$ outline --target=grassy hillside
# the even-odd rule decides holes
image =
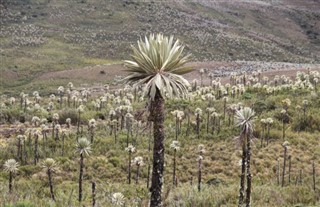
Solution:
[[[289,1],[285,0],[273,1],[269,0],[257,1],[207,1],[203,0],[191,1],[130,1],[111,0],[105,1],[95,0],[0,0],[0,11],[1,23],[0,34],[1,48],[0,53],[1,89],[18,86],[22,86],[35,80],[40,75],[49,71],[56,71],[82,67],[90,65],[97,65],[113,63],[128,57],[131,44],[144,35],[151,33],[161,32],[167,35],[174,35],[178,37],[186,44],[188,52],[193,53],[193,61],[222,60],[226,61],[233,60],[275,61],[282,62],[311,63],[319,61],[320,57],[319,47],[320,43],[319,35],[320,27],[320,3],[316,1]]]

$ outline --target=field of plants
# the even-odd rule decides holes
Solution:
[[[320,206],[319,182],[320,156],[319,134],[320,130],[319,71],[297,72],[296,77],[292,79],[285,76],[265,77],[259,70],[248,74],[232,73],[228,82],[222,85],[219,77],[211,77],[208,85],[202,83],[212,75],[208,70],[199,70],[199,79],[192,81],[185,99],[175,98],[165,101],[165,159],[163,199],[166,206],[236,206],[238,198],[242,150],[241,146],[236,138],[241,132],[235,124],[237,111],[249,107],[255,111],[253,130],[251,160],[252,186],[252,206]],[[1,96],[1,131],[0,155],[2,162],[0,177],[0,200],[2,206],[77,206],[79,202],[79,181],[82,189],[82,206],[90,206],[94,200],[96,206],[147,206],[152,172],[152,162],[153,130],[146,99],[141,89],[119,84],[119,89],[110,89],[106,84],[100,92],[93,92],[86,88],[78,89],[70,83],[65,86],[61,86],[48,97],[44,97],[36,91],[24,91],[17,97]]]
[[[190,1],[174,0],[167,1],[151,0],[0,0],[0,207],[117,207],[297,207],[320,207],[320,201],[320,46],[320,5],[318,1],[270,0],[243,0],[231,1],[197,0]]]

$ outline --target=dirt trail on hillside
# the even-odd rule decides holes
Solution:
[[[229,62],[218,62],[213,61],[209,62],[193,62],[188,65],[192,66],[196,70],[183,76],[188,80],[191,81],[194,79],[200,79],[199,75],[198,70],[202,68],[206,68],[210,70],[208,71],[214,72],[216,77],[222,77],[222,83],[229,79],[230,73],[235,72],[250,72],[258,69],[262,70],[263,76],[274,77],[272,76],[278,75],[295,76],[297,71],[302,71],[307,72],[308,68],[311,70],[320,70],[320,65],[303,65],[284,63],[258,63],[261,65],[253,66],[256,63],[250,62],[240,62],[244,65],[239,66],[241,63]],[[74,69],[47,73],[40,76],[37,80],[48,80],[48,81],[56,79],[78,79],[83,80],[84,84],[86,81],[90,82],[94,81],[101,82],[112,81],[116,78],[125,76],[127,74],[123,65],[119,64],[112,65],[100,65],[87,67],[80,69]],[[205,84],[209,81],[209,77],[204,77]],[[274,64],[271,66],[267,64]],[[278,69],[276,64],[279,65]]]

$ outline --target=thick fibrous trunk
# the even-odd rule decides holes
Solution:
[[[52,176],[51,171],[49,168],[47,171],[49,183],[50,192],[51,196],[51,197],[55,202],[55,198],[53,190]]]
[[[202,166],[202,159],[199,159],[198,164],[198,190],[200,193],[201,189],[201,185],[202,171],[201,172],[202,168],[201,170]]]
[[[131,152],[129,152],[129,156],[128,171],[128,184],[131,184]]]
[[[239,199],[238,203],[238,207],[241,207],[243,203],[244,199],[244,194],[245,182],[245,178],[246,162],[246,149],[245,144],[243,144],[242,149],[242,162],[241,169],[240,182]]]
[[[150,171],[151,169],[150,160],[151,144],[152,128],[153,125],[151,121],[150,122],[150,132],[148,146],[148,168],[147,183],[147,189],[149,189],[150,179]]]
[[[95,200],[96,191],[95,193],[96,188],[96,184],[93,180],[92,182],[92,207],[95,207],[96,199]]]
[[[81,202],[82,200],[82,184],[83,176],[83,172],[84,162],[83,164],[84,159],[83,154],[80,154],[80,166],[79,181],[79,190],[78,201]]]
[[[176,122],[175,129],[176,127],[175,131],[176,129],[175,134],[176,132],[175,136],[175,140],[179,139],[178,138],[179,126],[179,121],[177,115],[177,113],[175,119],[176,117]]]
[[[246,163],[247,177],[247,181],[246,198],[246,207],[250,207],[251,205],[251,174],[250,168],[251,152],[251,148],[250,135],[247,135],[247,150]]]
[[[290,185],[291,181],[291,156],[289,155],[288,159],[289,163],[288,176],[288,182]]]
[[[315,176],[316,172],[315,166],[315,162],[314,160],[312,165],[313,179],[313,190],[316,191],[316,174]]]
[[[137,185],[139,181],[139,177],[140,165],[137,166],[136,179],[136,183]]]
[[[199,140],[200,138],[200,116],[201,115],[197,114],[196,120],[196,124],[197,136]]]
[[[12,191],[12,179],[13,181],[12,176],[13,176],[11,171],[10,173],[9,171],[9,192],[11,195]]]
[[[38,135],[36,135],[35,137],[35,141],[34,156],[34,165],[36,165],[37,164],[39,159],[38,150]]]
[[[17,147],[17,158],[19,161],[20,157],[20,152],[21,154],[20,150],[20,147],[21,143],[19,138],[18,140]],[[20,161],[21,161],[21,160],[20,159]]]
[[[153,119],[154,127],[154,132],[153,130],[154,138],[153,161],[152,181],[151,188],[151,196],[150,207],[157,207],[161,206],[162,202],[162,198],[161,194],[163,182],[164,159],[164,100],[160,94],[159,90],[157,90],[154,101],[152,101],[151,115]]]

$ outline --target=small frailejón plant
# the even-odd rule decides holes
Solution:
[[[34,140],[34,165],[36,165],[38,163],[39,159],[39,138],[41,134],[41,132],[37,129],[36,128],[33,132]]]
[[[123,194],[119,192],[115,193],[113,193],[111,199],[111,203],[115,206],[123,206],[125,203],[125,198]]]
[[[50,190],[50,194],[53,201],[54,200],[55,202],[55,197],[53,187],[52,174],[56,169],[58,165],[56,161],[55,160],[51,158],[49,158],[45,159],[42,163],[42,169],[43,167],[46,171],[48,177],[48,181]]]
[[[77,130],[77,139],[80,135],[80,129],[81,117],[81,113],[85,112],[84,111],[84,107],[85,106],[81,105],[77,108],[78,115]]]
[[[55,127],[58,123],[59,125],[59,114],[58,113],[54,113],[52,117],[52,139],[54,139],[55,135]]]
[[[220,114],[216,113],[218,112],[212,112],[210,116],[212,121],[211,134],[213,134],[216,132],[214,131],[219,131],[220,123],[220,118],[219,120]]]
[[[96,120],[94,119],[90,119],[88,122],[88,130],[90,138],[90,142],[93,143],[94,139],[94,135],[96,126]]]
[[[175,140],[179,139],[178,138],[179,133],[181,130],[181,121],[184,115],[184,112],[179,110],[175,110],[170,113],[174,116],[175,120]]]
[[[110,131],[109,135],[112,135],[113,131],[114,131],[112,122],[115,118],[116,117],[116,113],[114,109],[112,107],[109,112],[109,119],[110,117],[109,121]]]
[[[43,152],[45,155],[46,157],[47,155],[47,150],[48,140],[47,133],[50,131],[49,128],[46,124],[42,124],[41,127],[42,140],[43,148]]]
[[[63,98],[64,92],[65,90],[63,86],[59,86],[57,90],[58,91],[59,99],[60,109],[62,109]]]
[[[82,200],[82,188],[83,174],[84,162],[84,158],[85,156],[89,156],[91,152],[91,144],[89,140],[86,140],[88,139],[84,137],[79,139],[78,140],[76,146],[76,154],[77,152],[80,156],[80,162],[79,179],[79,186],[78,201],[81,202]]]
[[[137,157],[135,157],[133,161],[133,164],[136,165],[137,169],[136,174],[136,184],[140,183],[139,182],[140,168],[140,167],[144,165],[143,158],[144,157],[139,156]]]
[[[70,130],[71,126],[71,120],[72,122],[71,118],[67,118],[65,122],[67,126],[67,128],[69,128]]]
[[[23,144],[25,140],[25,135],[18,135],[17,138],[17,154],[18,162],[19,160],[22,164],[23,160]]]
[[[115,143],[117,143],[117,139],[118,129],[117,131],[118,126],[117,128],[119,122],[118,121],[117,119],[113,119],[111,122],[111,126],[113,126],[111,128],[114,134]]]
[[[214,111],[215,113],[215,108],[213,107],[210,107],[206,108],[207,117],[206,124],[206,133],[209,134],[209,129],[211,121],[210,117],[211,118],[210,114],[211,115]]]
[[[200,139],[201,122],[202,113],[202,109],[198,108],[197,107],[195,111],[196,121],[196,131],[198,139]]]
[[[242,158],[241,169],[240,184],[239,199],[238,206],[240,207],[243,205],[244,199],[245,178],[245,174],[247,177],[246,200],[245,198],[246,207],[250,207],[251,206],[250,202],[251,196],[251,174],[250,169],[251,147],[251,139],[253,138],[254,124],[255,113],[252,109],[248,107],[244,107],[244,108],[236,112],[235,118],[236,122],[235,126],[240,127],[240,134],[237,138],[237,139],[239,143],[242,148]]]
[[[180,44],[179,40],[174,41],[173,37],[168,38],[160,34],[156,35],[150,35],[149,39],[145,36],[145,40],[138,41],[138,48],[132,47],[133,51],[132,60],[125,61],[125,65],[128,69],[129,74],[125,79],[127,83],[133,83],[135,87],[140,86],[145,84],[144,89],[150,101],[150,117],[153,122],[154,143],[153,156],[153,166],[151,192],[150,206],[157,207],[162,205],[162,194],[161,196],[163,181],[164,159],[164,150],[165,152],[164,141],[165,136],[164,129],[164,112],[165,94],[169,97],[185,97],[188,91],[189,82],[180,75],[193,71],[193,69],[184,65],[189,61],[189,56],[181,56],[185,47]]]
[[[12,193],[12,189],[13,175],[18,171],[19,163],[14,159],[11,159],[7,160],[4,164],[4,170],[5,172],[9,172],[9,191],[10,195]]]
[[[170,145],[170,149],[171,147],[174,151],[173,164],[173,186],[176,186],[177,184],[176,179],[177,181],[176,176],[176,152],[180,149],[180,145],[178,141],[174,140],[176,141],[173,141]]]
[[[131,184],[131,161],[132,153],[136,152],[135,151],[135,147],[130,144],[127,148],[124,149],[128,152],[129,157],[128,158],[128,163],[129,161],[128,166],[128,184]]]
[[[134,117],[131,113],[128,112],[125,116],[125,120],[127,133],[127,138],[126,143],[128,148],[129,144],[130,134],[132,134],[132,132]]]
[[[198,165],[198,189],[199,193],[201,191],[201,187],[202,173],[202,161],[204,158],[203,156],[205,152],[205,148],[203,144],[199,144],[198,147],[198,155],[197,159]]]

